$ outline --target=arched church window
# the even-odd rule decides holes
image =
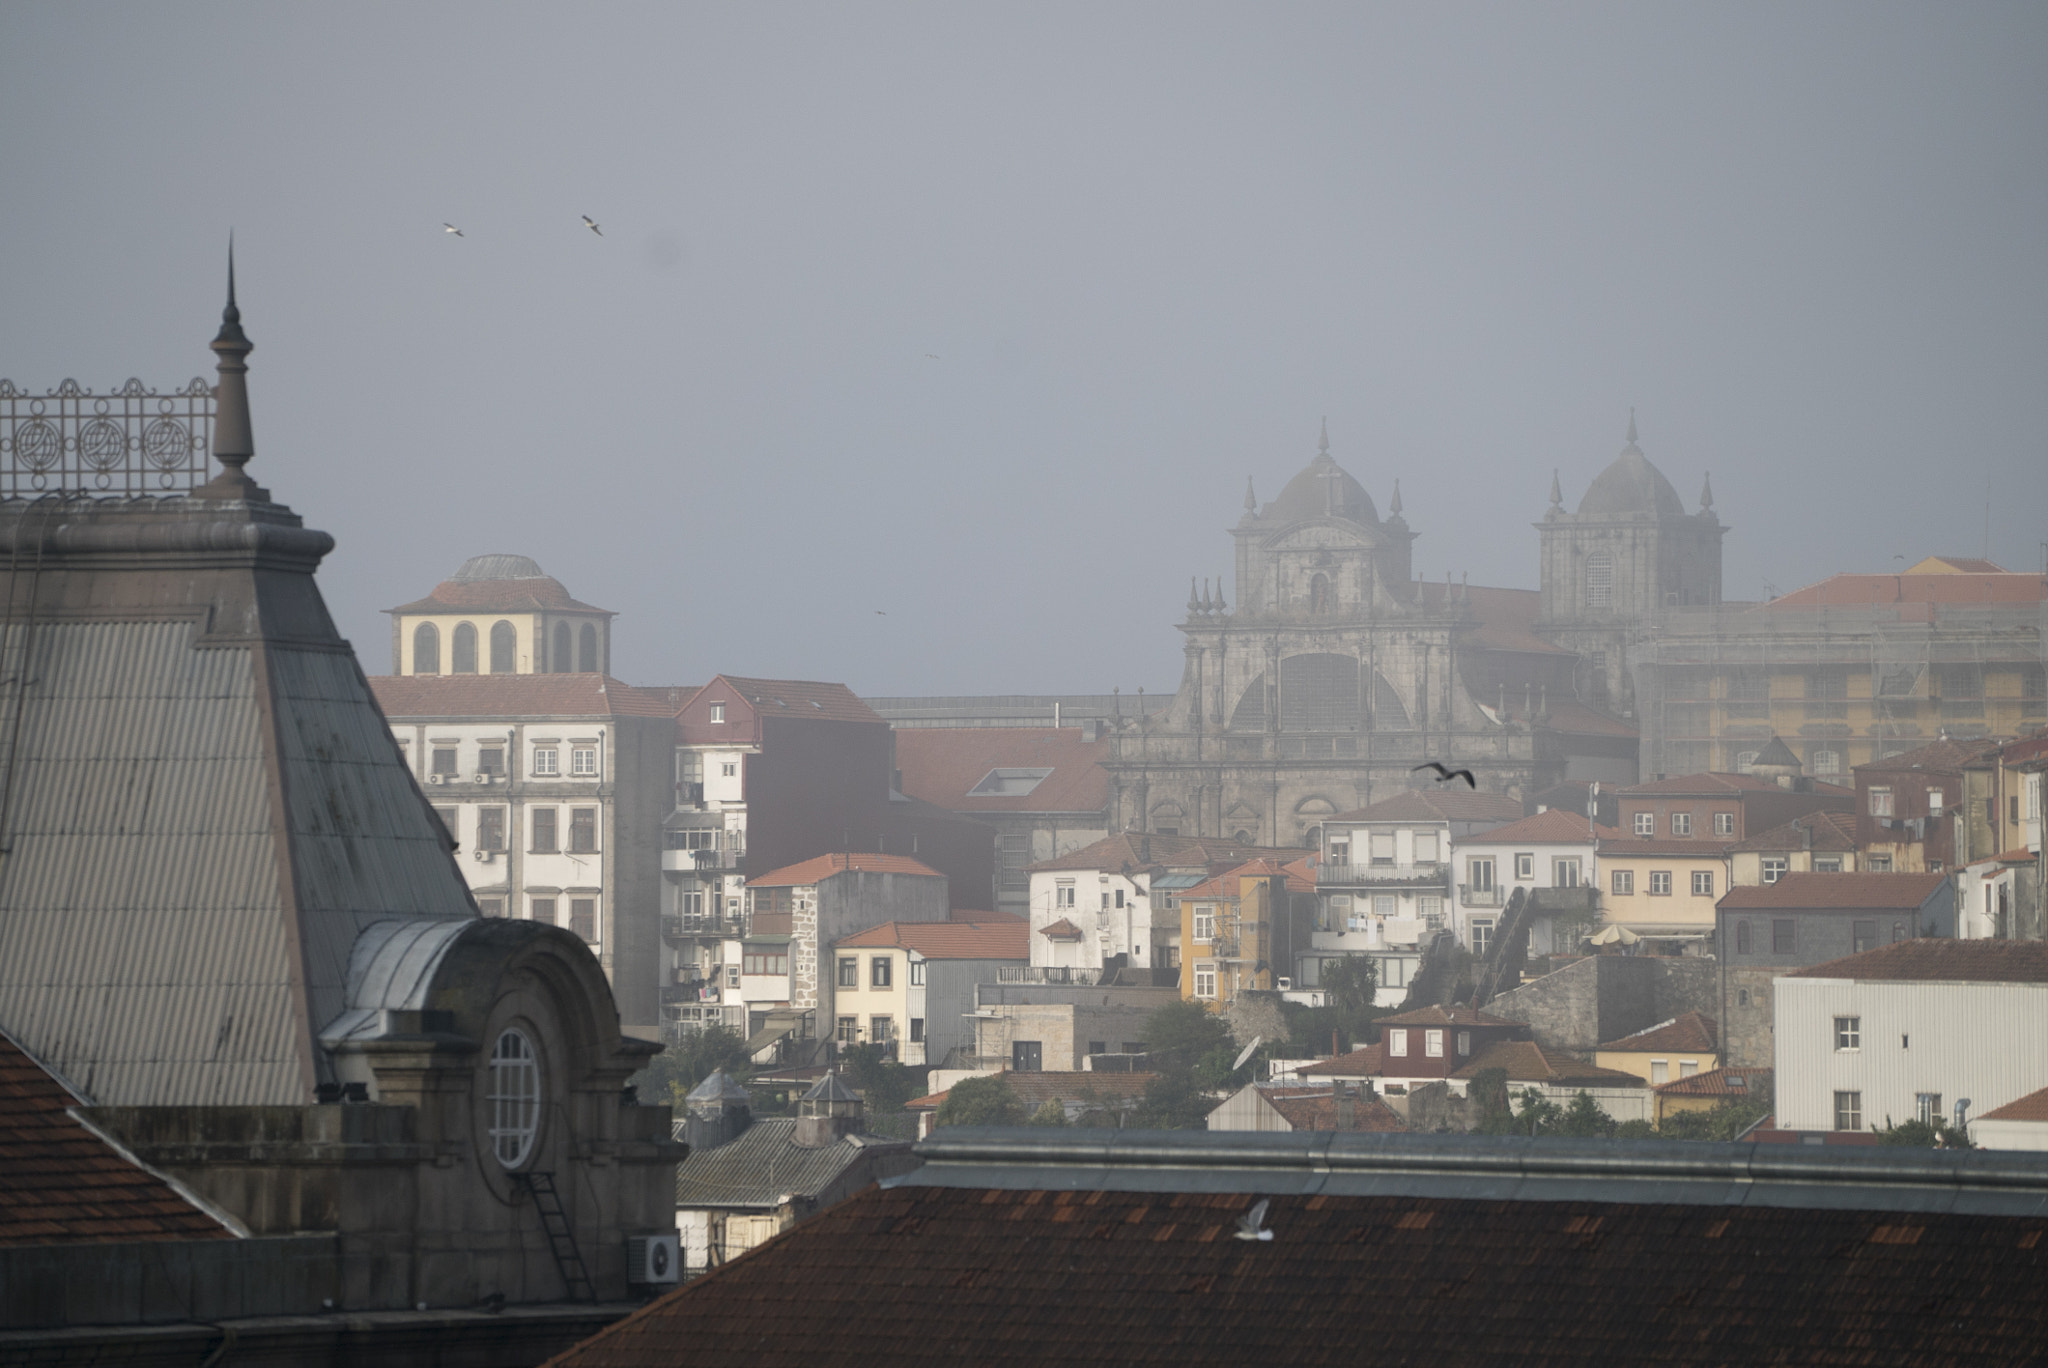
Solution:
[[[1240,828],[1234,832],[1233,840],[1242,845],[1253,845],[1253,836],[1248,830]]]
[[[496,1158],[508,1170],[517,1169],[531,1157],[537,1133],[540,1108],[539,1060],[536,1050],[523,1032],[510,1028],[499,1035],[490,1057],[489,1078],[490,1137]]]
[[[553,648],[550,655],[550,668],[552,672],[565,673],[573,671],[573,642],[571,628],[567,623],[557,623],[553,633]]]
[[[494,674],[510,674],[516,671],[516,631],[510,622],[501,620],[492,626],[490,636],[490,672]]]
[[[1613,606],[1613,563],[1611,555],[1606,552],[1596,552],[1587,556],[1585,563],[1585,602],[1588,609],[1607,609]]]
[[[1310,611],[1312,615],[1325,615],[1332,609],[1332,598],[1329,577],[1324,574],[1319,573],[1313,576],[1310,587]]]
[[[594,625],[586,623],[581,628],[579,641],[578,668],[581,672],[594,673],[599,671],[598,634]]]
[[[478,662],[478,635],[475,626],[468,622],[461,622],[454,630],[451,641],[451,673],[476,673]]]
[[[413,639],[413,674],[434,675],[440,673],[439,632],[433,623],[421,623],[416,628]]]

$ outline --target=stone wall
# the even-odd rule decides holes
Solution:
[[[1548,1047],[1588,1054],[1605,1044],[1691,1011],[1719,1014],[1717,962],[1706,958],[1605,955],[1585,958],[1492,999],[1485,1009],[1495,1015],[1529,1024],[1538,1041]]]

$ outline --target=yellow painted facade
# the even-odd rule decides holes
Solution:
[[[1286,876],[1279,873],[1240,874],[1233,871],[1188,891],[1180,899],[1182,956],[1181,999],[1198,1002],[1213,1012],[1226,1012],[1240,991],[1273,989],[1272,940],[1277,908],[1284,905]]]
[[[1620,925],[1641,936],[1711,934],[1714,928],[1716,901],[1729,887],[1729,862],[1712,847],[1698,854],[1646,854],[1614,852],[1604,844],[1598,856],[1603,925]]]
[[[1615,1069],[1634,1074],[1653,1086],[1721,1068],[1720,1055],[1715,1051],[1624,1051],[1603,1049],[1595,1052],[1595,1064],[1600,1067]]]

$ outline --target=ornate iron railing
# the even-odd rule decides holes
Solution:
[[[197,377],[183,387],[163,395],[132,378],[111,394],[99,395],[69,379],[38,397],[0,378],[0,498],[22,498],[54,493],[133,497],[185,493],[209,480],[214,403],[212,389]]]

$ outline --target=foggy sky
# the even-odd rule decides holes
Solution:
[[[258,453],[250,472],[339,542],[320,583],[371,673],[389,669],[388,607],[421,596],[471,554],[520,551],[618,618],[613,672],[641,684],[698,683],[715,671],[844,680],[864,694],[1172,690],[1189,576],[1227,574],[1247,474],[1265,500],[1314,455],[1318,423],[1383,512],[1398,477],[1420,574],[1532,588],[1552,468],[1571,507],[1618,450],[1634,405],[1644,448],[1692,508],[1711,470],[1731,599],[1935,553],[1983,554],[2012,569],[2039,569],[2048,520],[2048,6],[2020,5],[1195,6],[1191,5],[33,5],[0,3],[0,374],[29,387],[210,378],[228,229],[235,229]]]

